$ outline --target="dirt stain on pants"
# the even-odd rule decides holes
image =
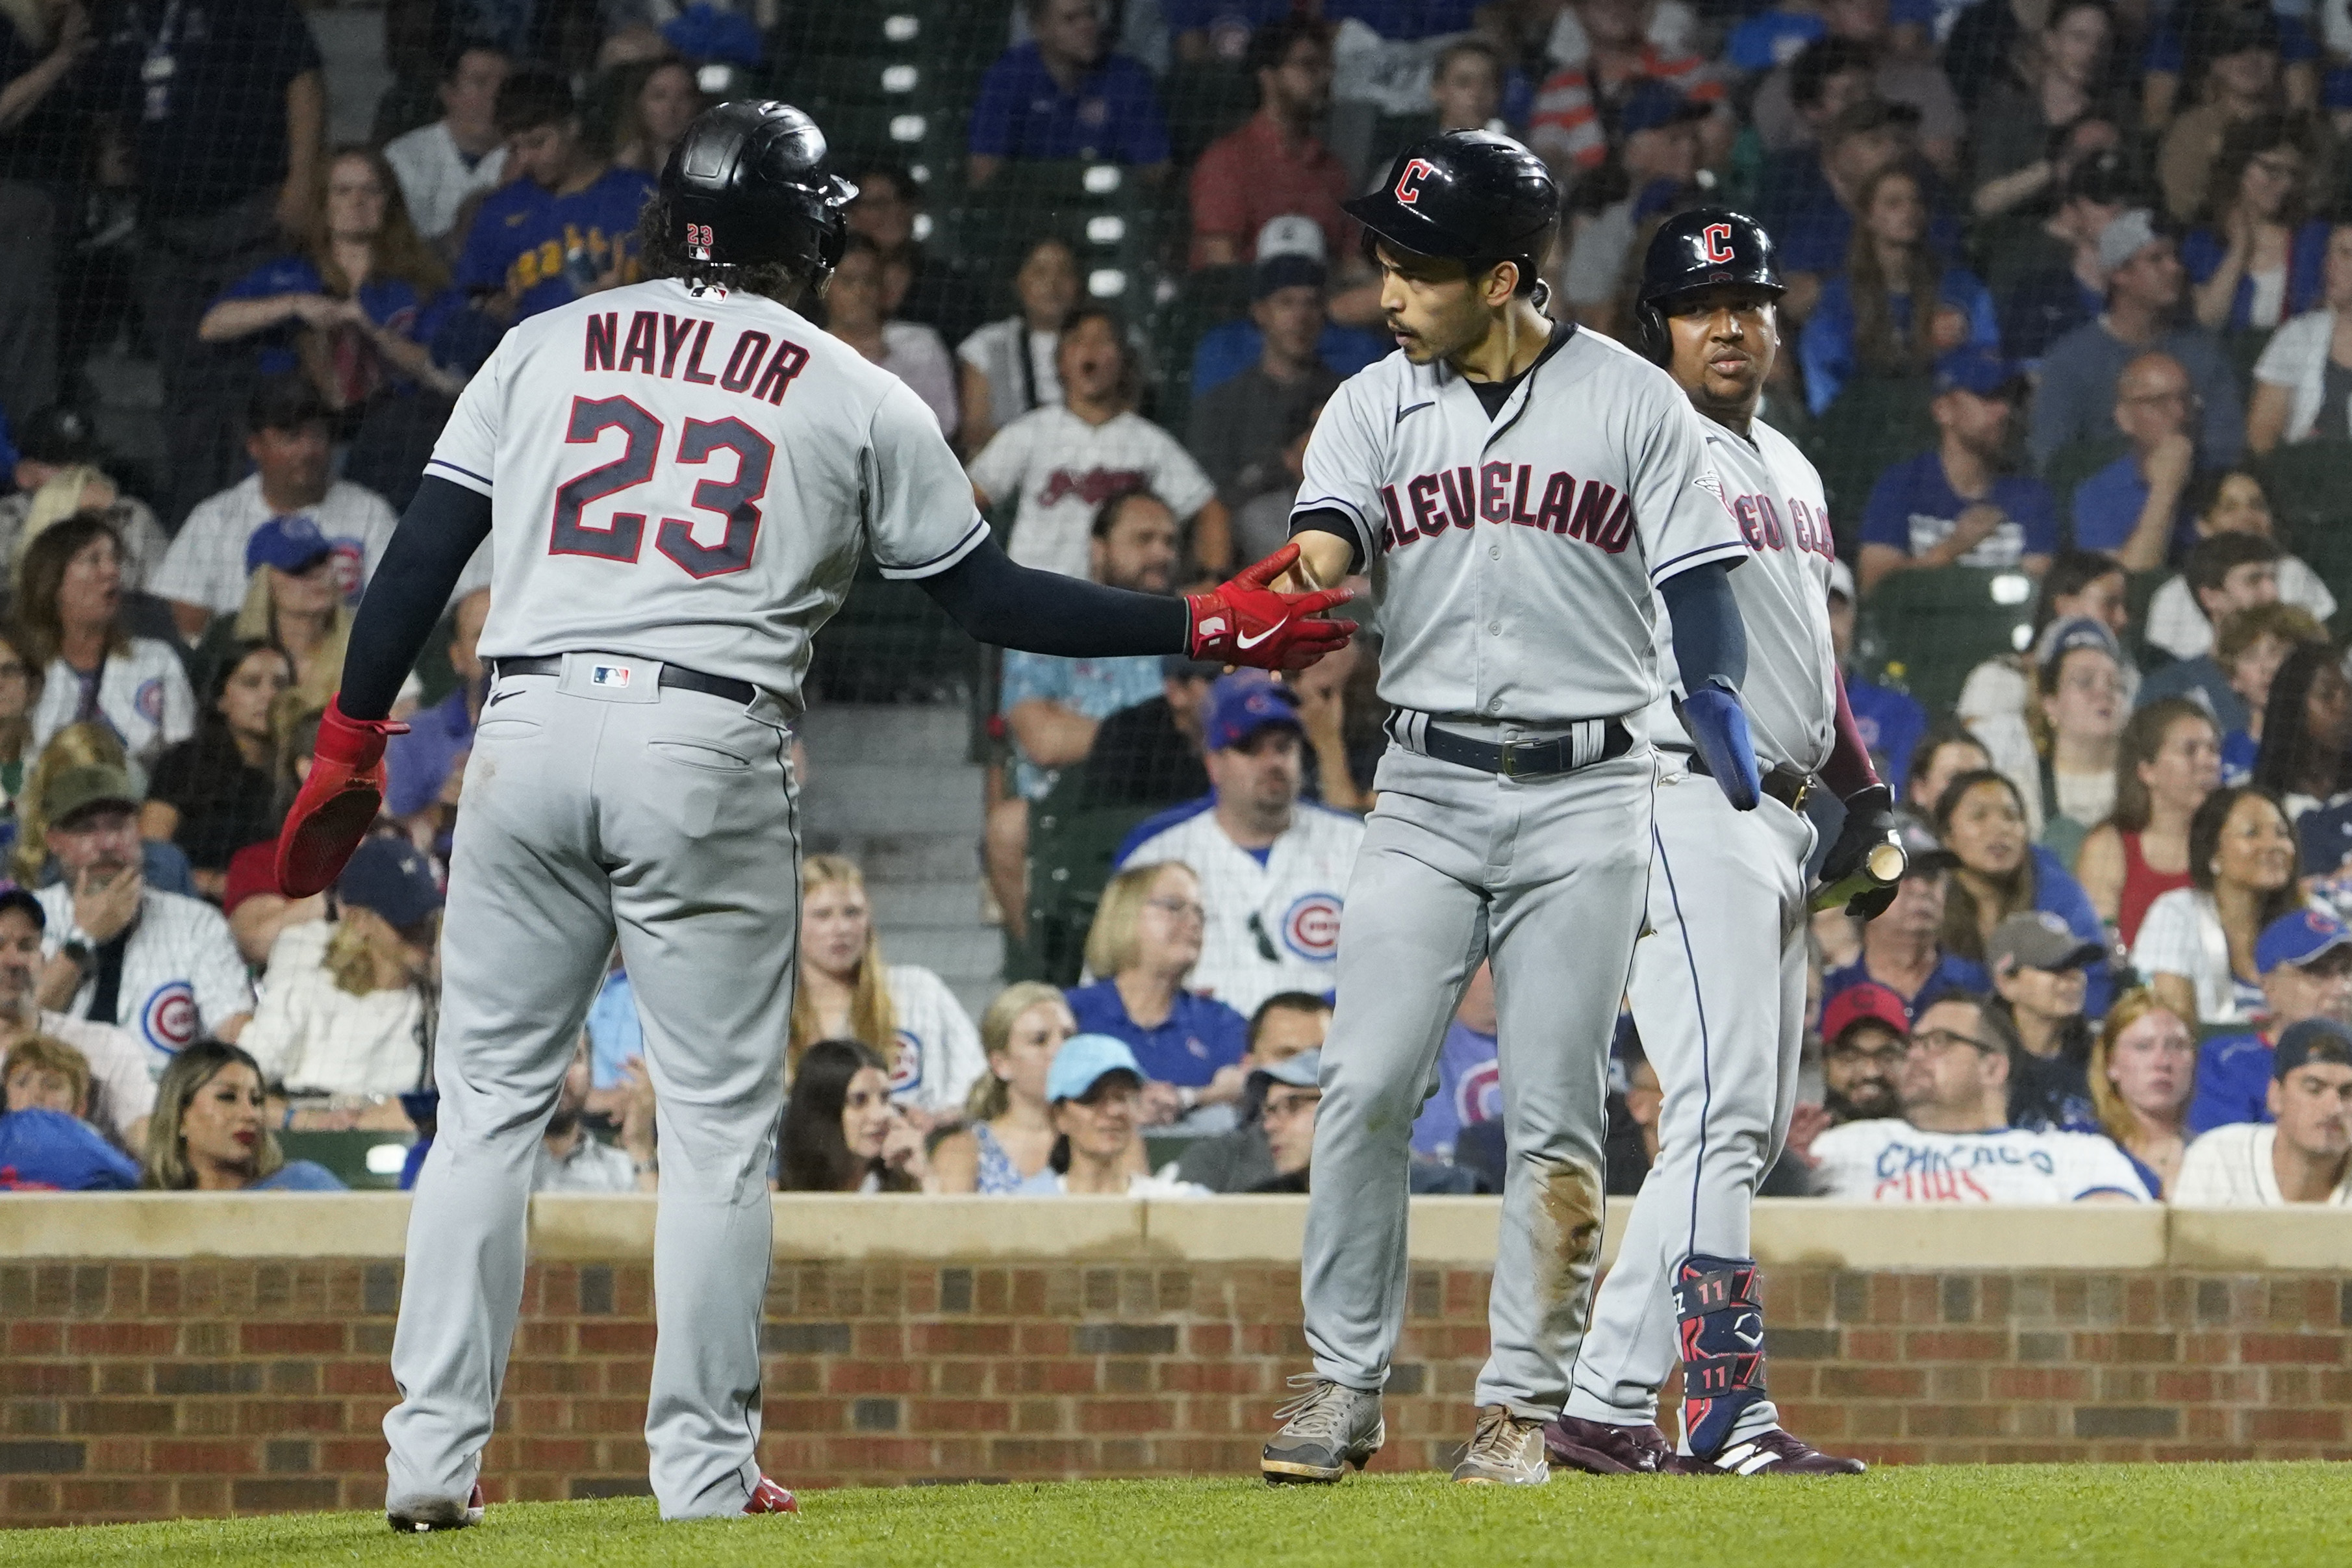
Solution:
[[[1599,1171],[1580,1162],[1566,1159],[1538,1162],[1545,1167],[1539,1179],[1534,1241],[1538,1310],[1547,1324],[1581,1333],[1602,1237],[1603,1186]]]

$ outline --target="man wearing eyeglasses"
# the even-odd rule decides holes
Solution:
[[[2128,572],[2144,572],[2162,567],[2176,547],[2184,549],[2194,538],[2185,502],[2197,464],[2195,421],[2202,404],[2183,364],[2169,353],[2151,351],[2130,361],[2117,378],[2113,418],[2132,448],[2077,485],[2072,500],[2077,547],[2112,553]]]
[[[1976,997],[1948,996],[1922,1010],[1906,1045],[1898,1082],[1902,1116],[1852,1122],[1820,1133],[1810,1147],[1819,1194],[1845,1202],[2050,1204],[2086,1201],[2146,1201],[2151,1196],[2121,1152],[2105,1137],[2059,1131],[2032,1131],[2009,1126],[2007,1110],[2011,1065],[2021,1047],[2008,1023]]]

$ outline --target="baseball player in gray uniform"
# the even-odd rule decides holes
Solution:
[[[1643,351],[1670,372],[1701,416],[1714,468],[1751,561],[1730,580],[1748,640],[1749,677],[1741,689],[1762,773],[1764,800],[1742,815],[1663,704],[1653,731],[1670,764],[1654,802],[1647,932],[1636,945],[1629,990],[1635,1023],[1664,1091],[1658,1156],[1639,1194],[1615,1264],[1600,1291],[1564,1415],[1546,1434],[1554,1461],[1595,1473],[1708,1470],[1748,1475],[1860,1473],[1861,1462],[1822,1455],[1781,1428],[1766,1392],[1764,1332],[1749,1240],[1750,1200],[1783,1142],[1792,1109],[1806,1002],[1807,877],[1815,830],[1799,807],[1818,777],[1845,799],[1845,824],[1822,874],[1837,882],[1892,835],[1892,798],[1876,779],[1846,703],[1829,634],[1826,604],[1833,547],[1819,475],[1787,438],[1753,416],[1779,346],[1776,302],[1782,290],[1769,236],[1748,217],[1717,206],[1678,214],[1661,226],[1647,253],[1636,325]],[[1681,1456],[1656,1426],[1656,1394],[1679,1353],[1685,1371]],[[1864,900],[1865,916],[1892,898],[1892,886]]]
[[[479,1468],[519,1310],[530,1170],[583,1017],[616,937],[635,989],[656,1098],[661,1172],[654,1268],[658,1328],[646,1427],[653,1489],[665,1519],[791,1511],[792,1495],[759,1473],[760,1320],[771,1247],[769,1184],[793,991],[797,848],[788,745],[812,637],[842,603],[862,553],[923,588],[975,637],[1063,657],[1164,654],[1297,668],[1345,640],[1349,628],[1315,614],[1345,595],[1272,592],[1286,556],[1190,599],[1150,597],[1015,566],[995,548],[934,417],[910,390],[789,308],[826,279],[843,250],[851,186],[824,172],[824,139],[806,115],[779,103],[732,102],[698,117],[671,158],[638,236],[652,281],[590,295],[512,330],[462,395],[352,627],[343,689],[321,725],[316,763],[278,841],[280,882],[296,896],[324,887],[376,816],[388,706],[469,556],[489,537],[496,594],[480,650],[495,672],[467,771],[446,920],[437,1135],[415,1188],[393,1369],[403,1398],[388,1416],[388,1520],[403,1531],[459,1527],[480,1517]]]
[[[1465,1482],[1535,1484],[1549,1476],[1541,1428],[1561,1413],[1587,1315],[1601,1227],[1606,1056],[1644,906],[1654,773],[1647,714],[1664,689],[1654,638],[1657,596],[1672,606],[1690,729],[1738,805],[1756,805],[1757,773],[1738,693],[1746,648],[1727,573],[1750,554],[1719,495],[1698,419],[1668,375],[1624,348],[1544,315],[1538,269],[1555,230],[1558,195],[1543,163],[1507,137],[1465,131],[1424,139],[1398,158],[1378,194],[1357,201],[1399,352],[1343,384],[1313,432],[1291,528],[1307,582],[1328,584],[1359,564],[1370,572],[1384,647],[1379,694],[1394,709],[1373,812],[1345,895],[1302,1270],[1307,1332],[1316,1364],[1261,1459],[1268,1480],[1334,1481],[1383,1442],[1381,1394],[1403,1310],[1410,1131],[1465,982],[1483,959],[1492,963],[1509,1161],[1490,1310],[1492,1353],[1477,1383],[1475,1431],[1454,1476]]]

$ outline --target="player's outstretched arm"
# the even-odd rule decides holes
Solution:
[[[1271,668],[1299,669],[1346,643],[1354,630],[1348,623],[1320,618],[1319,613],[1352,596],[1338,588],[1297,595],[1277,592],[1268,585],[1291,565],[1297,551],[1290,545],[1211,592],[1175,599],[1117,589],[1057,574],[1018,566],[992,542],[984,542],[948,570],[919,580],[927,592],[971,637],[1013,649],[1075,658],[1181,653],[1202,658]]]
[[[1710,561],[1669,578],[1658,587],[1673,621],[1675,656],[1684,687],[1683,717],[1695,746],[1735,810],[1752,811],[1759,802],[1761,788],[1749,727],[1738,693],[1748,666],[1745,631],[1728,580],[1729,563]]]
[[[389,736],[407,729],[385,717],[472,553],[490,531],[490,498],[437,477],[425,478],[369,585],[349,638],[341,689],[321,720],[312,771],[289,809],[278,844],[277,868],[281,889],[292,897],[308,897],[331,885],[379,813],[384,784],[383,752]]]

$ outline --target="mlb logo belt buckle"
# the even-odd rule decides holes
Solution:
[[[593,685],[614,689],[627,689],[631,684],[633,671],[628,665],[598,663],[593,667],[590,679]]]

